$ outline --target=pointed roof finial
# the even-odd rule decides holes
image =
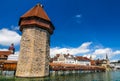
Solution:
[[[40,6],[43,8],[45,7],[41,4]]]
[[[44,6],[40,3],[39,3],[35,6],[39,6],[43,8]]]

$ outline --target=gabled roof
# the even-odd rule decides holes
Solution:
[[[76,56],[76,58],[75,59],[79,61],[90,61],[90,59],[86,57],[80,56]]]
[[[38,4],[35,6],[27,12],[22,16],[20,17],[23,18],[34,17],[38,17],[44,19],[48,21],[50,21],[50,20],[46,13],[42,7],[42,5],[40,4]]]
[[[90,61],[90,59],[86,57],[80,56],[73,57],[75,56],[68,54],[63,54],[64,58],[68,59],[72,59],[80,61]],[[55,54],[57,55],[52,58],[54,59],[52,60],[57,61],[58,57],[59,58],[61,54]]]
[[[64,54],[64,57],[68,59],[74,59],[74,56],[69,54],[68,52],[68,54]]]

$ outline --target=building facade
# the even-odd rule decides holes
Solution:
[[[51,62],[55,63],[59,63],[72,64],[84,65],[88,66],[92,65],[91,64],[90,58],[89,60],[87,57],[78,56],[74,56],[69,54],[56,54],[56,56],[52,58],[53,61]]]

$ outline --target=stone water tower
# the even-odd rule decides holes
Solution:
[[[20,53],[17,65],[16,76],[19,77],[44,77],[49,75],[49,59],[50,43],[50,35],[53,33],[54,27],[51,22],[49,18],[44,10],[42,5],[41,4],[37,4],[36,6],[31,9],[22,16],[20,17],[19,26],[20,24],[20,29],[22,32],[22,36],[20,46]]]

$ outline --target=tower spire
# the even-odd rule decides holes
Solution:
[[[90,60],[92,60],[92,55],[90,55]]]
[[[106,53],[106,58],[108,61],[108,55]]]

